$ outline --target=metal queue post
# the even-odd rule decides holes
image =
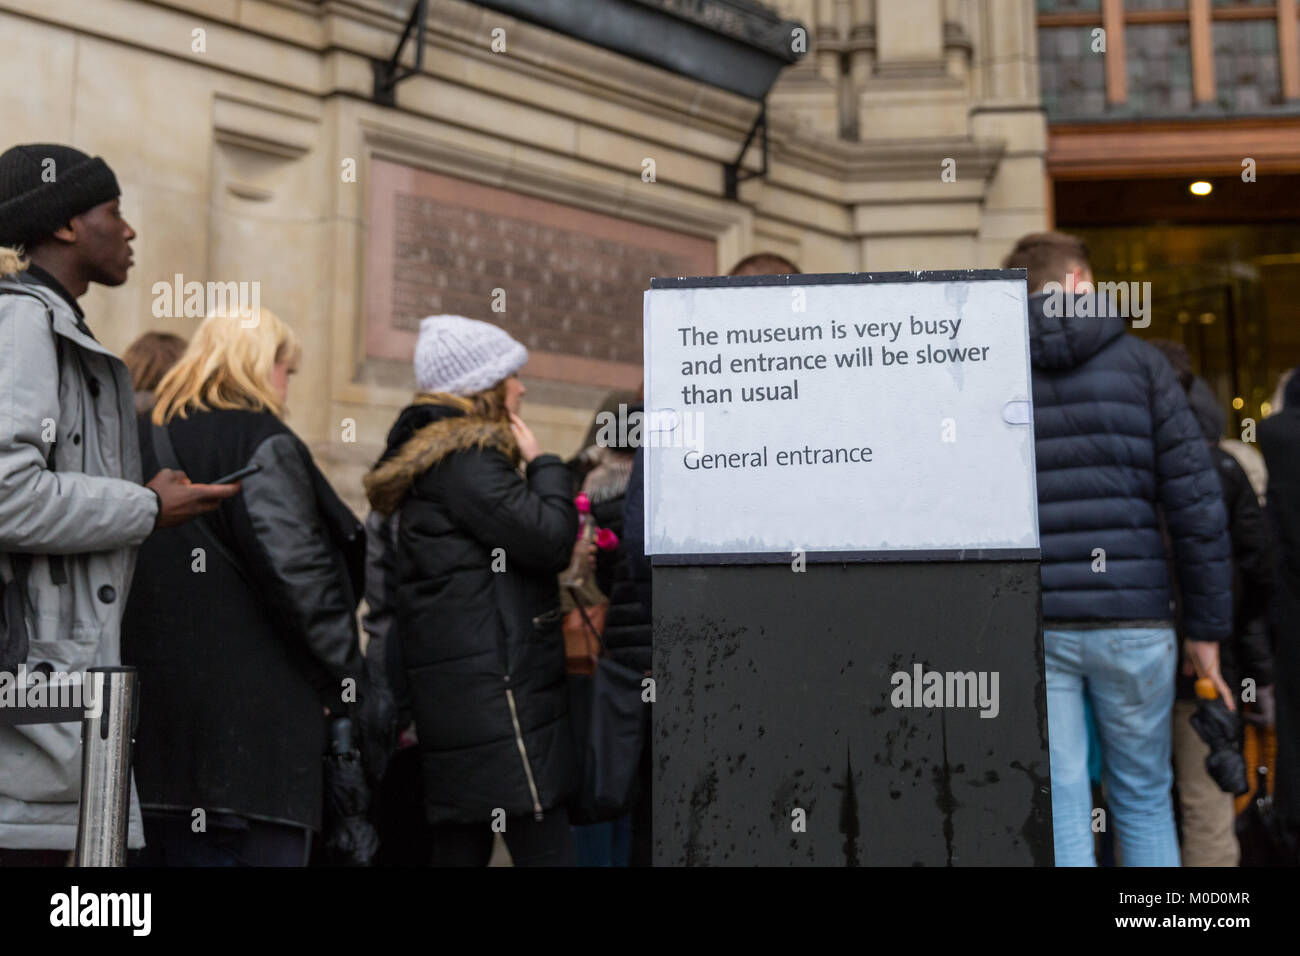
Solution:
[[[94,683],[99,706],[95,715],[88,715],[81,707],[48,707],[0,709],[0,723],[8,725],[54,724],[82,720],[82,767],[75,865],[86,867],[120,867],[126,865],[126,844],[129,814],[132,749],[138,714],[138,675],[134,667],[93,667],[86,671],[86,681]]]
[[[130,799],[130,772],[133,742],[138,710],[138,675],[134,667],[104,667],[89,669],[88,676],[97,683],[100,705],[97,716],[85,716],[82,726],[82,772],[75,865],[90,867],[120,867],[126,864],[126,844]]]

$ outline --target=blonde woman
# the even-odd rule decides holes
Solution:
[[[250,466],[259,470],[242,479],[242,491],[205,520],[155,534],[141,549],[123,628],[123,661],[140,668],[142,697],[134,764],[148,843],[141,863],[157,865],[304,865],[312,831],[320,828],[325,730],[322,707],[343,711],[348,677],[360,681],[361,665],[354,614],[360,592],[365,534],[317,469],[306,447],[283,421],[290,378],[301,353],[294,332],[264,308],[258,317],[208,316],[183,355],[157,386],[155,409],[139,424],[145,475],[180,464],[192,479],[211,482]],[[207,830],[194,832],[194,809],[203,808]]]

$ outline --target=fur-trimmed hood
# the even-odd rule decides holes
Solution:
[[[372,508],[385,516],[397,511],[420,475],[452,453],[472,449],[495,448],[517,465],[519,458],[518,444],[508,423],[486,419],[472,414],[470,402],[456,396],[431,394],[417,396],[413,404],[403,410],[388,437],[388,446],[380,461],[364,476],[363,485]]]

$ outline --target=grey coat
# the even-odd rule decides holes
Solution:
[[[0,279],[0,572],[7,583],[13,576],[9,553],[33,553],[28,585],[30,646],[28,669],[46,662],[55,671],[78,672],[91,666],[120,664],[120,621],[130,586],[137,546],[151,533],[159,510],[157,496],[139,483],[141,467],[130,377],[122,361],[79,329],[75,312],[58,294],[22,273]],[[80,724],[68,723],[0,727],[0,848],[72,849],[75,845],[80,777]],[[144,845],[133,787],[129,846]],[[51,578],[49,555],[64,555],[67,582],[58,584]]]

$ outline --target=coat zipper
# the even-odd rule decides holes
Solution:
[[[526,748],[517,714],[516,706],[512,689],[507,686],[506,694],[511,716],[516,742],[521,758],[533,804],[535,821],[543,820],[543,810]],[[508,675],[505,682],[509,682]]]

